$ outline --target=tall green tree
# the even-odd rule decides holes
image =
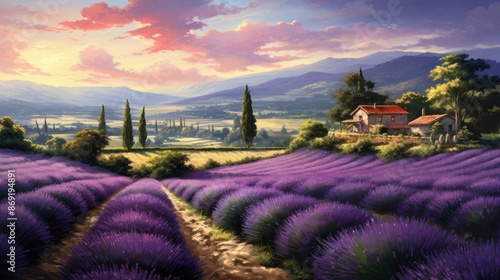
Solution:
[[[397,105],[409,112],[408,119],[410,121],[414,120],[422,115],[422,109],[425,109],[425,114],[433,114],[433,110],[431,109],[431,105],[429,99],[425,96],[418,93],[412,92],[405,92],[400,99],[395,100],[396,105]]]
[[[41,130],[37,121],[38,120],[35,120],[37,131],[37,132],[40,138],[42,135]]]
[[[242,116],[241,118],[242,136],[248,150],[251,147],[253,140],[257,133],[256,119],[253,113],[252,102],[250,92],[247,84],[244,93],[242,108]]]
[[[156,119],[155,122],[155,134],[158,134],[158,124]]]
[[[0,119],[0,148],[14,149],[19,150],[26,151],[30,151],[32,148],[32,142],[24,137],[25,130],[22,126],[14,124],[13,119],[9,116],[5,116]]]
[[[122,131],[122,144],[125,149],[130,150],[134,144],[133,135],[133,131],[131,115],[129,103],[128,99],[127,98],[124,113],[124,121]]]
[[[105,135],[106,133],[106,128],[105,113],[105,109],[104,105],[102,105],[99,118],[99,122],[98,129],[104,132]]]
[[[474,105],[477,101],[477,99],[489,86],[490,77],[486,76],[480,77],[477,72],[480,72],[490,68],[490,65],[481,59],[469,59],[469,54],[450,54],[439,59],[443,63],[435,67],[430,73],[429,77],[436,81],[442,81],[434,87],[428,88],[427,93],[430,100],[441,104],[455,112],[455,119],[456,129],[460,130],[463,122],[472,111],[475,110]]]
[[[146,124],[145,111],[145,107],[143,107],[140,117],[139,122],[139,142],[143,148],[144,147],[146,146],[147,134]]]
[[[332,94],[332,98],[334,98],[337,104],[329,113],[329,118],[334,122],[338,122],[350,118],[350,113],[359,105],[374,104],[372,103],[385,104],[388,99],[388,95],[383,95],[373,91],[375,83],[364,78],[362,71],[360,67],[358,73],[348,72],[342,80],[344,83],[345,87],[337,89],[335,93]]]
[[[48,129],[47,119],[45,116],[43,128],[44,130],[45,136],[49,136]]]

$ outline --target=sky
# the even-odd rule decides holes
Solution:
[[[54,86],[125,86],[142,91],[168,93],[169,88],[186,86],[312,63],[328,57],[342,58],[359,57],[382,51],[416,51],[447,52],[457,50],[500,46],[500,1],[468,0],[312,0],[238,0],[232,1],[206,0],[116,0],[99,2],[91,0],[17,0],[0,2],[0,80],[23,80]]]

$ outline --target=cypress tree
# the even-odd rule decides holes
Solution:
[[[256,119],[253,113],[252,102],[250,92],[247,85],[246,85],[244,93],[242,108],[242,114],[241,121],[242,133],[243,139],[246,144],[246,148],[249,149],[252,144],[253,140],[257,133]]]
[[[127,98],[124,114],[124,121],[122,131],[122,146],[128,150],[130,150],[134,144],[133,135],[133,130],[129,102]]]
[[[158,124],[156,119],[155,122],[155,133],[158,134]]]
[[[41,131],[38,123],[37,120],[35,120],[36,124],[37,131],[39,136],[41,136]]]
[[[358,93],[364,93],[365,91],[365,82],[361,67],[360,69],[359,67],[358,78]]]
[[[181,118],[180,116],[179,123],[179,127],[182,128],[183,126],[182,116]]]
[[[174,119],[173,122],[173,128],[176,128],[176,124]]]
[[[199,131],[199,122],[197,122],[197,131]]]
[[[45,116],[45,118],[43,128],[46,136],[49,136],[48,129],[47,120]]]
[[[105,110],[104,105],[102,105],[100,113],[99,120],[98,130],[100,130],[104,132],[105,135],[106,133],[106,127],[105,114]]]
[[[55,131],[56,127],[55,129],[55,123],[53,123],[53,129],[52,127],[53,131]]]
[[[143,148],[144,147],[146,146],[147,134],[146,124],[145,111],[145,107],[143,107],[140,117],[139,124],[139,142]]]

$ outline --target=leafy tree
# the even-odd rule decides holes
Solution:
[[[252,102],[250,92],[247,85],[246,85],[244,93],[242,109],[242,117],[241,122],[243,139],[246,145],[246,148],[249,149],[252,144],[253,140],[257,133],[256,119],[253,113]]]
[[[422,115],[422,109],[425,109],[426,114],[432,114],[430,103],[427,97],[411,91],[403,94],[403,96],[399,99],[395,100],[396,105],[397,105],[409,112],[408,118],[410,121],[416,119]]]
[[[492,85],[491,85],[489,90],[485,90],[483,94],[477,96],[476,103],[470,107],[475,109],[471,111],[470,116],[467,120],[468,125],[469,123],[469,128],[474,129],[476,135],[478,132],[485,133],[496,133],[500,132],[500,124],[498,121],[500,118],[500,78],[496,77],[492,77],[491,80]]]
[[[308,118],[299,128],[299,137],[300,137],[307,141],[310,140],[314,139],[318,137],[323,137],[327,135],[328,131],[324,126],[322,123],[309,119]]]
[[[343,120],[350,118],[350,114],[358,105],[365,104],[371,104],[375,103],[380,104],[385,104],[389,97],[373,91],[375,84],[371,81],[365,80],[361,68],[358,73],[348,72],[346,76],[341,80],[345,83],[345,88],[340,88],[331,96],[335,99],[338,106],[332,109],[329,113],[329,118],[334,122],[340,122]]]
[[[127,98],[124,114],[124,121],[122,131],[122,146],[128,150],[130,150],[134,144],[133,135],[132,121],[131,116],[129,102]]]
[[[76,139],[67,143],[63,147],[63,153],[67,154],[70,158],[86,163],[93,163],[97,162],[97,158],[101,153],[103,148],[109,144],[109,139],[103,131],[99,130],[93,130],[86,128],[76,134]]]
[[[441,123],[439,122],[437,122],[433,124],[430,129],[430,134],[435,136],[438,137],[441,135],[444,135],[446,133],[445,129]]]
[[[58,137],[54,137],[52,138],[46,142],[47,148],[48,153],[54,155],[62,155],[63,153],[63,147],[67,142],[64,138]]]
[[[145,111],[145,107],[143,107],[140,117],[139,122],[139,142],[143,148],[144,147],[146,146],[147,134],[146,124]]]
[[[481,77],[475,72],[481,72],[491,67],[483,59],[468,59],[469,54],[450,54],[439,59],[444,63],[431,70],[429,77],[436,81],[443,81],[434,87],[429,88],[427,91],[430,100],[438,103],[442,103],[447,107],[455,112],[455,122],[457,130],[460,130],[463,122],[473,109],[470,105],[477,103],[477,97],[483,93],[491,84],[491,77],[485,76]]]
[[[13,150],[32,151],[32,142],[29,140],[24,138],[25,131],[23,127],[19,125],[14,124],[13,119],[9,116],[4,116],[0,121],[0,148],[15,149]]]
[[[132,161],[126,157],[122,155],[112,155],[107,158],[108,159],[103,159],[99,160],[99,165],[115,173],[123,175],[129,175],[129,170],[131,169]]]
[[[98,129],[102,131],[106,134],[106,128],[105,113],[105,109],[104,105],[102,105],[99,118],[99,122]]]

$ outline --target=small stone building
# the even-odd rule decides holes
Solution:
[[[455,134],[456,130],[455,120],[447,114],[433,115],[425,115],[425,111],[422,109],[422,116],[414,120],[408,124],[410,126],[412,133],[417,133],[423,136],[429,136],[431,127],[437,122],[442,124],[446,133]]]
[[[364,133],[370,132],[372,127],[377,124],[384,125],[388,130],[388,134],[395,134],[404,132],[408,133],[410,129],[407,118],[408,112],[397,105],[380,105],[374,104],[372,105],[359,105],[350,115],[354,118],[351,120],[347,120],[342,122],[343,129],[352,129],[353,132]]]

